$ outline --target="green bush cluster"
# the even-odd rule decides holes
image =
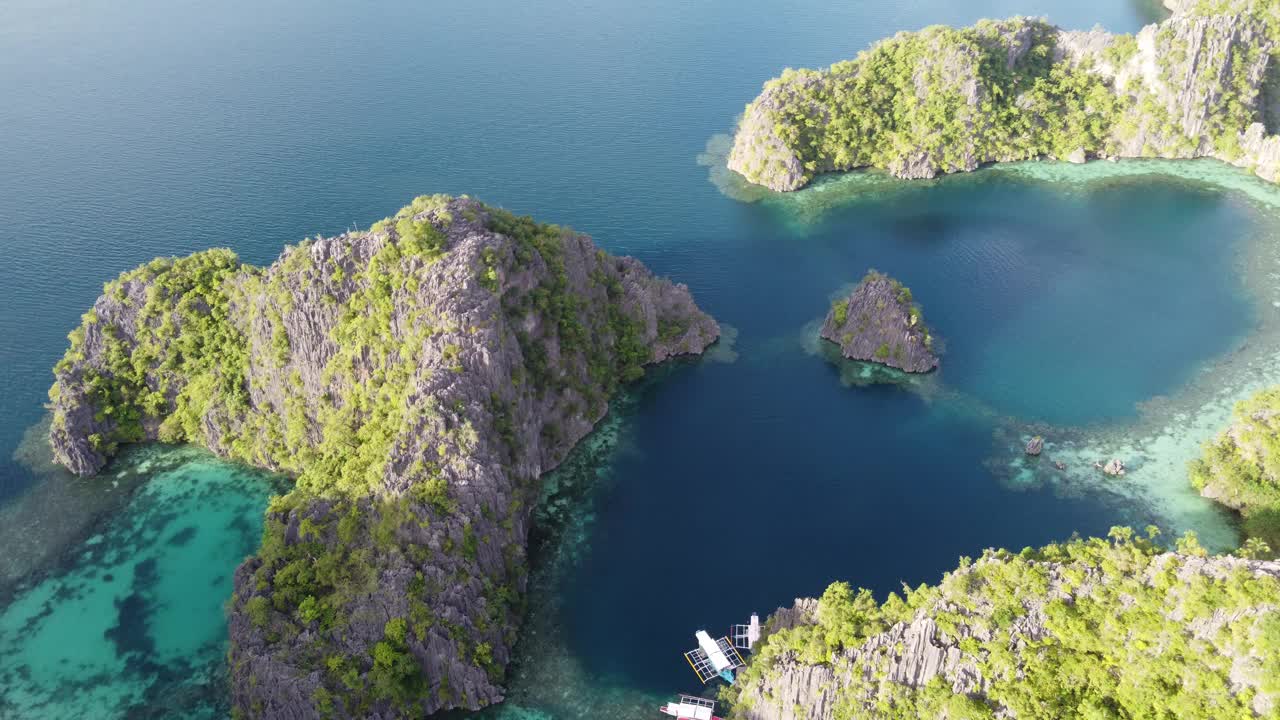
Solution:
[[[1174,23],[1164,23],[1157,34],[1156,67],[1171,95],[1181,97],[1190,61],[1223,63],[1226,72],[1198,72],[1192,94],[1216,99],[1193,138],[1177,112],[1142,82],[1129,82],[1122,92],[1113,85],[1113,74],[1139,51],[1135,36],[1115,35],[1101,53],[1074,59],[1057,49],[1057,29],[1040,20],[1017,18],[1003,21],[985,20],[965,29],[935,26],[883,40],[851,60],[837,63],[825,70],[789,70],[765,85],[763,94],[746,109],[750,118],[762,113],[786,152],[764,145],[746,159],[759,165],[743,171],[753,181],[790,188],[792,167],[781,158],[794,155],[802,169],[799,186],[823,172],[875,167],[898,171],[921,161],[942,173],[971,169],[974,164],[1049,156],[1064,158],[1081,151],[1087,154],[1110,154],[1142,133],[1144,155],[1188,156],[1195,153],[1205,137],[1221,155],[1231,158],[1239,154],[1239,135],[1256,117],[1257,92],[1247,72],[1266,46],[1261,43],[1212,44],[1216,57],[1192,57],[1187,38],[1178,36]],[[1206,0],[1191,11],[1200,14],[1237,14],[1261,23],[1273,37],[1280,36],[1280,10],[1270,0]],[[1011,49],[1027,41],[1028,48],[1010,67]]]
[[[1243,518],[1247,545],[1255,555],[1273,558],[1280,549],[1280,386],[1262,391],[1236,405],[1232,427],[1206,445],[1203,456],[1190,464],[1190,479],[1193,486],[1223,504],[1238,511]]]
[[[389,705],[409,712],[430,692],[446,703],[455,698],[446,678],[426,678],[411,650],[431,633],[448,637],[461,657],[500,681],[494,638],[512,645],[511,620],[519,611],[524,541],[479,529],[497,527],[512,535],[521,502],[514,499],[504,519],[485,506],[476,518],[461,514],[450,480],[455,462],[476,451],[482,432],[501,442],[507,462],[518,462],[517,411],[530,394],[562,396],[563,413],[598,417],[617,385],[638,378],[651,358],[642,321],[627,306],[622,264],[600,251],[588,265],[590,301],[571,283],[565,257],[570,244],[584,241],[569,230],[473,203],[460,207],[444,196],[428,196],[374,226],[374,255],[360,264],[338,257],[321,262],[309,241],[288,249],[268,272],[241,264],[229,250],[215,250],[181,259],[162,259],[122,276],[104,289],[126,319],[136,310],[137,321],[85,314],[49,393],[55,402],[70,388],[84,390],[104,429],[89,440],[104,454],[144,437],[143,427],[158,427],[160,440],[211,444],[226,455],[295,475],[295,490],[270,504],[251,582],[233,602],[275,656],[305,672],[320,671],[323,684],[312,698],[320,712],[362,716]],[[473,267],[478,284],[499,297],[501,313],[490,320],[514,331],[524,356],[509,392],[500,388],[487,399],[493,427],[473,427],[474,407],[415,392],[424,372],[468,372],[469,355],[460,339],[487,328],[452,326],[419,292],[433,265],[448,254],[449,229],[458,220],[482,224],[512,240],[482,249]],[[452,567],[449,583],[480,583],[486,610],[463,626],[444,622],[431,611],[441,582],[419,572],[406,589],[409,612],[387,623],[386,634],[363,655],[346,653],[349,614],[360,599],[378,591],[384,569]],[[297,338],[289,337],[299,302],[310,302],[316,288],[338,316],[329,334],[334,348],[319,378],[325,392],[316,398],[293,363]],[[473,577],[480,556],[502,542],[507,578]],[[419,541],[422,526],[446,521],[439,557]],[[687,330],[682,318],[658,317],[658,335],[671,342]],[[541,430],[552,447],[562,444],[564,431],[553,418]],[[515,273],[543,278],[534,288],[503,281]],[[86,364],[87,343],[102,341],[101,363]],[[283,408],[249,402],[260,395],[282,398]],[[393,473],[402,494],[387,491],[391,459],[399,463]],[[425,368],[424,353],[439,356],[441,369]]]
[[[1179,554],[1161,553],[1152,527],[1144,538],[1127,528],[1114,528],[1109,539],[1080,539],[1016,553],[990,549],[976,563],[966,558],[937,585],[907,588],[878,605],[867,590],[854,592],[846,583],[835,583],[822,595],[813,623],[770,633],[728,699],[739,702],[734,717],[749,703],[771,701],[753,694],[787,663],[839,664],[848,683],[835,688],[836,717],[897,718],[948,717],[953,718],[1200,718],[1253,717],[1251,705],[1256,692],[1280,693],[1280,581],[1237,564],[1215,575],[1194,569],[1205,553],[1190,535],[1179,542]],[[934,618],[942,642],[957,647],[985,680],[981,696],[956,695],[941,677],[919,690],[887,680],[883,668],[904,648],[864,645],[869,638],[922,615]],[[1017,629],[1034,607],[1042,613],[1047,634],[1043,639],[1019,633]],[[1254,686],[1235,687],[1236,675],[1250,678]],[[1212,631],[1196,632],[1192,628],[1207,623]]]
[[[598,412],[620,384],[638,379],[651,358],[640,319],[628,312],[624,305],[624,291],[618,279],[601,266],[591,273],[591,284],[605,289],[607,300],[603,313],[584,307],[582,298],[570,290],[564,259],[564,243],[574,238],[571,232],[555,225],[537,223],[528,217],[517,216],[502,210],[490,209],[490,228],[515,241],[515,259],[517,267],[526,267],[538,257],[549,271],[549,277],[530,292],[510,288],[503,297],[504,309],[515,325],[530,311],[554,321],[562,361],[559,368],[551,368],[542,343],[523,334],[518,335],[530,382],[537,393],[574,391],[586,401],[588,411]],[[660,336],[673,337],[683,332],[685,328],[671,318],[659,318]],[[587,371],[587,381],[566,370],[575,368],[572,357],[581,356]],[[609,260],[601,251],[596,258],[602,265]]]
[[[168,442],[199,438],[200,421],[210,412],[229,417],[247,411],[248,397],[245,381],[248,359],[248,341],[240,329],[228,321],[232,299],[239,293],[234,281],[242,267],[236,255],[228,249],[214,249],[182,258],[159,258],[104,285],[104,294],[120,303],[124,311],[137,310],[134,328],[121,328],[103,321],[92,311],[84,316],[82,325],[69,335],[70,346],[54,369],[56,380],[48,395],[55,401],[54,426],[65,428],[66,420],[56,402],[68,383],[82,383],[99,420],[110,429],[89,439],[97,450],[110,456],[120,443],[141,441],[144,421],[159,422],[159,436]],[[83,364],[87,333],[98,333],[103,347],[101,368]],[[137,338],[132,348],[126,336]],[[141,297],[135,289],[145,287]]]
[[[429,632],[437,627],[458,646],[460,655],[496,677],[502,670],[494,665],[489,644],[470,640],[470,633],[435,616],[429,601],[442,590],[419,571],[404,590],[408,615],[388,620],[383,636],[364,656],[333,653],[333,648],[349,645],[346,636],[352,602],[376,592],[382,568],[411,564],[422,567],[433,559],[427,546],[408,541],[416,529],[440,520],[452,509],[418,505],[413,498],[346,500],[316,506],[313,497],[301,491],[274,498],[268,511],[257,569],[242,605],[245,616],[261,630],[271,652],[301,671],[319,671],[323,690],[316,707],[341,705],[349,715],[362,716],[387,703],[405,712],[412,711],[430,689],[449,693],[447,678],[428,678],[410,649],[410,641],[424,642]],[[496,587],[486,578],[484,596],[489,615],[475,620],[479,632],[508,621],[509,615],[518,610],[513,589]],[[446,547],[445,551],[474,560],[478,539],[466,526],[461,547]],[[293,642],[303,631],[326,640],[300,646]],[[525,571],[518,564],[508,568],[513,578]],[[296,540],[288,541],[290,525],[296,527]]]
[[[785,98],[772,109],[774,134],[801,159],[806,181],[819,172],[869,166],[889,168],[902,161],[907,151],[927,155],[945,172],[965,169],[969,159],[1020,159],[1046,154],[1065,155],[1079,148],[1103,150],[1106,130],[1124,107],[1097,73],[1052,62],[1056,30],[1043,22],[1019,19],[1004,22],[983,21],[970,28],[930,27],[916,33],[902,33],[824,71],[790,70],[766,85],[765,92]],[[1031,35],[1031,49],[1011,68],[1007,67],[1008,47],[1005,37],[1025,27]],[[970,69],[981,89],[973,105],[965,84]]]
[[[837,328],[843,327],[848,318],[849,302],[849,298],[842,298],[833,302],[832,307],[832,313],[836,329]]]
[[[387,622],[384,632],[384,639],[375,644],[371,653],[373,662],[368,679],[375,697],[388,699],[398,707],[408,706],[412,699],[420,695],[424,685],[424,679],[419,662],[409,652],[406,641],[407,624],[404,618],[395,618]]]

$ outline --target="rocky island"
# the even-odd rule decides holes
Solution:
[[[820,599],[803,599],[773,615],[763,644],[727,696],[735,720],[832,720],[842,718],[1276,717],[1280,707],[1280,563],[1270,559],[1280,547],[1280,389],[1270,389],[1237,406],[1234,422],[1191,467],[1191,481],[1203,494],[1241,513],[1246,540],[1235,554],[1210,557],[1189,533],[1170,548],[1125,528],[1113,529],[1110,539],[1081,539],[1019,552],[988,550],[976,561],[965,558],[935,586],[906,587],[879,603],[869,592],[836,582]],[[1027,17],[900,34],[824,71],[788,70],[748,106],[735,136],[728,166],[753,182],[781,191],[798,190],[820,173],[874,166],[906,179],[973,170],[986,163],[1048,157],[1071,161],[1122,157],[1216,158],[1279,180],[1280,3],[1248,0],[1171,0],[1172,17],[1133,36],[1066,31]],[[852,310],[841,300],[828,317],[822,336],[836,341]],[[1115,459],[1097,467],[1107,475],[1124,475],[1124,464]],[[1030,456],[1042,453],[1044,440],[1035,436],[1025,447]]]
[[[1190,477],[1193,485],[1202,495],[1240,513],[1247,545],[1259,549],[1280,550],[1280,387],[1272,387],[1236,405],[1233,424],[1206,446],[1203,457],[1191,463]]]
[[[1280,701],[1280,562],[1228,556],[1208,557],[1191,536],[1184,537],[1172,553],[1153,543],[1154,531],[1144,538],[1125,528],[1115,528],[1110,539],[1078,540],[1020,552],[988,551],[975,562],[966,558],[936,586],[905,587],[882,603],[842,582],[831,585],[819,600],[800,600],[771,617],[763,645],[728,696],[734,702],[730,720],[832,720],[839,718],[1168,718],[1275,717]]]
[[[736,132],[727,165],[750,181],[782,192],[800,189],[819,174],[865,167],[882,168],[901,178],[929,178],[945,173],[974,170],[983,164],[1046,157],[1082,162],[1089,158],[1163,157],[1178,158],[1213,157],[1248,168],[1270,181],[1280,179],[1280,83],[1275,55],[1280,34],[1280,4],[1264,0],[1166,0],[1174,16],[1131,35],[1062,30],[1042,20],[1020,17],[958,29],[940,26],[899,34],[825,70],[787,70],[747,106]]]
[[[606,412],[611,394],[650,363],[703,351],[720,334],[716,322],[697,308],[686,287],[652,276],[638,261],[600,251],[588,237],[463,198],[423,197],[370,229],[290,246],[266,269],[242,264],[229,249],[154,261],[107,284],[55,369],[50,438],[57,461],[83,476],[99,471],[122,443],[151,440],[197,443],[220,455],[296,476],[295,489],[270,503],[260,550],[237,569],[230,613],[232,696],[236,716],[260,718],[418,717],[447,708],[476,709],[503,699],[502,681],[520,620],[526,577],[526,542],[538,478],[557,464]]]
[[[921,308],[912,301],[911,291],[898,281],[872,269],[859,283],[848,297],[834,302],[819,333],[822,338],[838,345],[846,359],[876,362],[908,372],[919,373],[928,372],[938,366],[938,359],[934,353],[932,335],[924,322]]]

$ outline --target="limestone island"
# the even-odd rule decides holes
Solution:
[[[822,338],[838,345],[845,359],[875,362],[911,373],[929,372],[938,366],[938,358],[933,352],[933,338],[924,322],[921,308],[912,301],[911,291],[897,280],[871,269],[847,298],[836,301],[831,307],[820,333]]]
[[[423,197],[370,229],[289,246],[269,268],[244,265],[227,249],[153,261],[107,284],[55,369],[50,439],[57,461],[82,476],[98,472],[122,443],[154,440],[197,443],[220,455],[295,476],[295,489],[269,504],[260,550],[237,569],[229,611],[231,695],[236,718],[416,718],[450,708],[476,709],[502,700],[504,675],[519,628],[527,576],[526,543],[540,475],[555,467],[604,414],[617,387],[642,375],[644,365],[702,351],[718,338],[719,326],[696,306],[687,288],[653,276],[635,259],[610,256],[583,235],[462,198]]]
[[[1243,544],[1231,555],[1209,556],[1191,532],[1166,544],[1154,529],[1113,528],[1108,538],[1079,539],[1018,552],[989,549],[977,560],[965,558],[937,584],[906,587],[883,600],[837,581],[818,599],[802,599],[772,615],[748,667],[727,694],[731,720],[834,720],[838,718],[1280,718],[1280,560],[1280,500],[1280,388],[1271,388],[1238,405],[1234,424],[1209,444],[1189,474],[1197,490],[1243,515]],[[929,178],[994,162],[1050,157],[1073,162],[1126,157],[1219,158],[1276,182],[1280,173],[1280,3],[1275,0],[1165,0],[1173,16],[1134,35],[1066,31],[1028,17],[982,22],[965,29],[938,27],[897,35],[828,70],[788,70],[748,106],[736,132],[728,166],[754,182],[782,192],[801,188],[821,173],[876,166],[902,178]],[[844,346],[856,337],[842,334],[858,327],[857,291],[832,309],[821,335]],[[1124,465],[1114,459],[1100,470],[1120,475]],[[1025,448],[1033,456],[1044,448],[1037,436]],[[892,345],[881,352],[880,362],[893,359]],[[851,356],[865,358],[871,340]]]
[[[936,585],[905,586],[879,603],[870,592],[835,582],[817,599],[802,599],[772,615],[746,669],[726,695],[733,705],[729,720],[948,719],[1075,718],[1275,718],[1280,706],[1280,562],[1222,555],[1209,557],[1190,534],[1167,550],[1149,534],[1115,527],[1108,538],[1077,539],[1018,552],[988,550],[977,560],[965,558]]]
[[[789,70],[767,83],[739,121],[727,166],[751,182],[779,191],[797,190],[822,173],[875,166],[903,178],[931,178],[940,174],[974,170],[983,164],[1046,157],[1080,163],[1089,158],[1217,158],[1251,170],[1273,182],[1280,176],[1280,69],[1274,59],[1280,34],[1280,4],[1270,0],[1164,0],[1174,15],[1133,35],[1114,35],[1100,30],[1067,32],[1040,19],[1020,17],[957,29],[939,26],[898,34],[824,70]]]
[[[1235,409],[1233,423],[1215,439],[1207,443],[1203,457],[1192,462],[1190,472],[1192,485],[1204,496],[1241,514],[1246,545],[1275,551],[1280,550],[1280,386],[1263,390],[1238,404]]]

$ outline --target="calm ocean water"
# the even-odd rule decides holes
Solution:
[[[1072,188],[995,173],[869,192],[819,216],[803,212],[804,200],[747,204],[724,194],[694,159],[782,67],[827,65],[896,30],[1016,14],[1042,14],[1067,27],[1130,31],[1159,16],[1149,0],[820,1],[816,0],[366,2],[362,3],[8,0],[0,15],[0,250],[0,539],[15,549],[0,567],[0,717],[83,717],[85,701],[112,717],[222,712],[219,667],[229,573],[254,544],[265,500],[279,481],[186,451],[143,450],[92,481],[72,481],[43,464],[38,429],[51,366],[106,279],[153,257],[227,245],[252,262],[269,263],[285,243],[373,223],[420,193],[461,193],[591,233],[609,251],[630,254],[691,287],[700,304],[737,333],[714,360],[679,365],[641,387],[550,487],[528,634],[503,716],[580,717],[606,706],[619,718],[670,691],[694,689],[680,655],[698,626],[720,628],[845,578],[882,592],[928,580],[987,545],[1019,547],[1152,518],[1150,509],[1095,495],[1011,487],[992,472],[993,436],[1012,419],[1071,427],[1136,418],[1135,403],[1175,391],[1211,361],[1237,346],[1254,325],[1254,306],[1233,272],[1246,237],[1272,220],[1228,191],[1161,177],[1118,179]],[[836,292],[874,266],[909,283],[947,347],[941,372],[921,382],[860,387],[813,349],[813,327]],[[90,679],[100,694],[72,700]]]

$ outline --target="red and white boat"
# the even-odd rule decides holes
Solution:
[[[660,711],[679,720],[723,720],[714,715],[715,701],[695,696],[681,695],[679,702],[670,702],[660,707]]]

